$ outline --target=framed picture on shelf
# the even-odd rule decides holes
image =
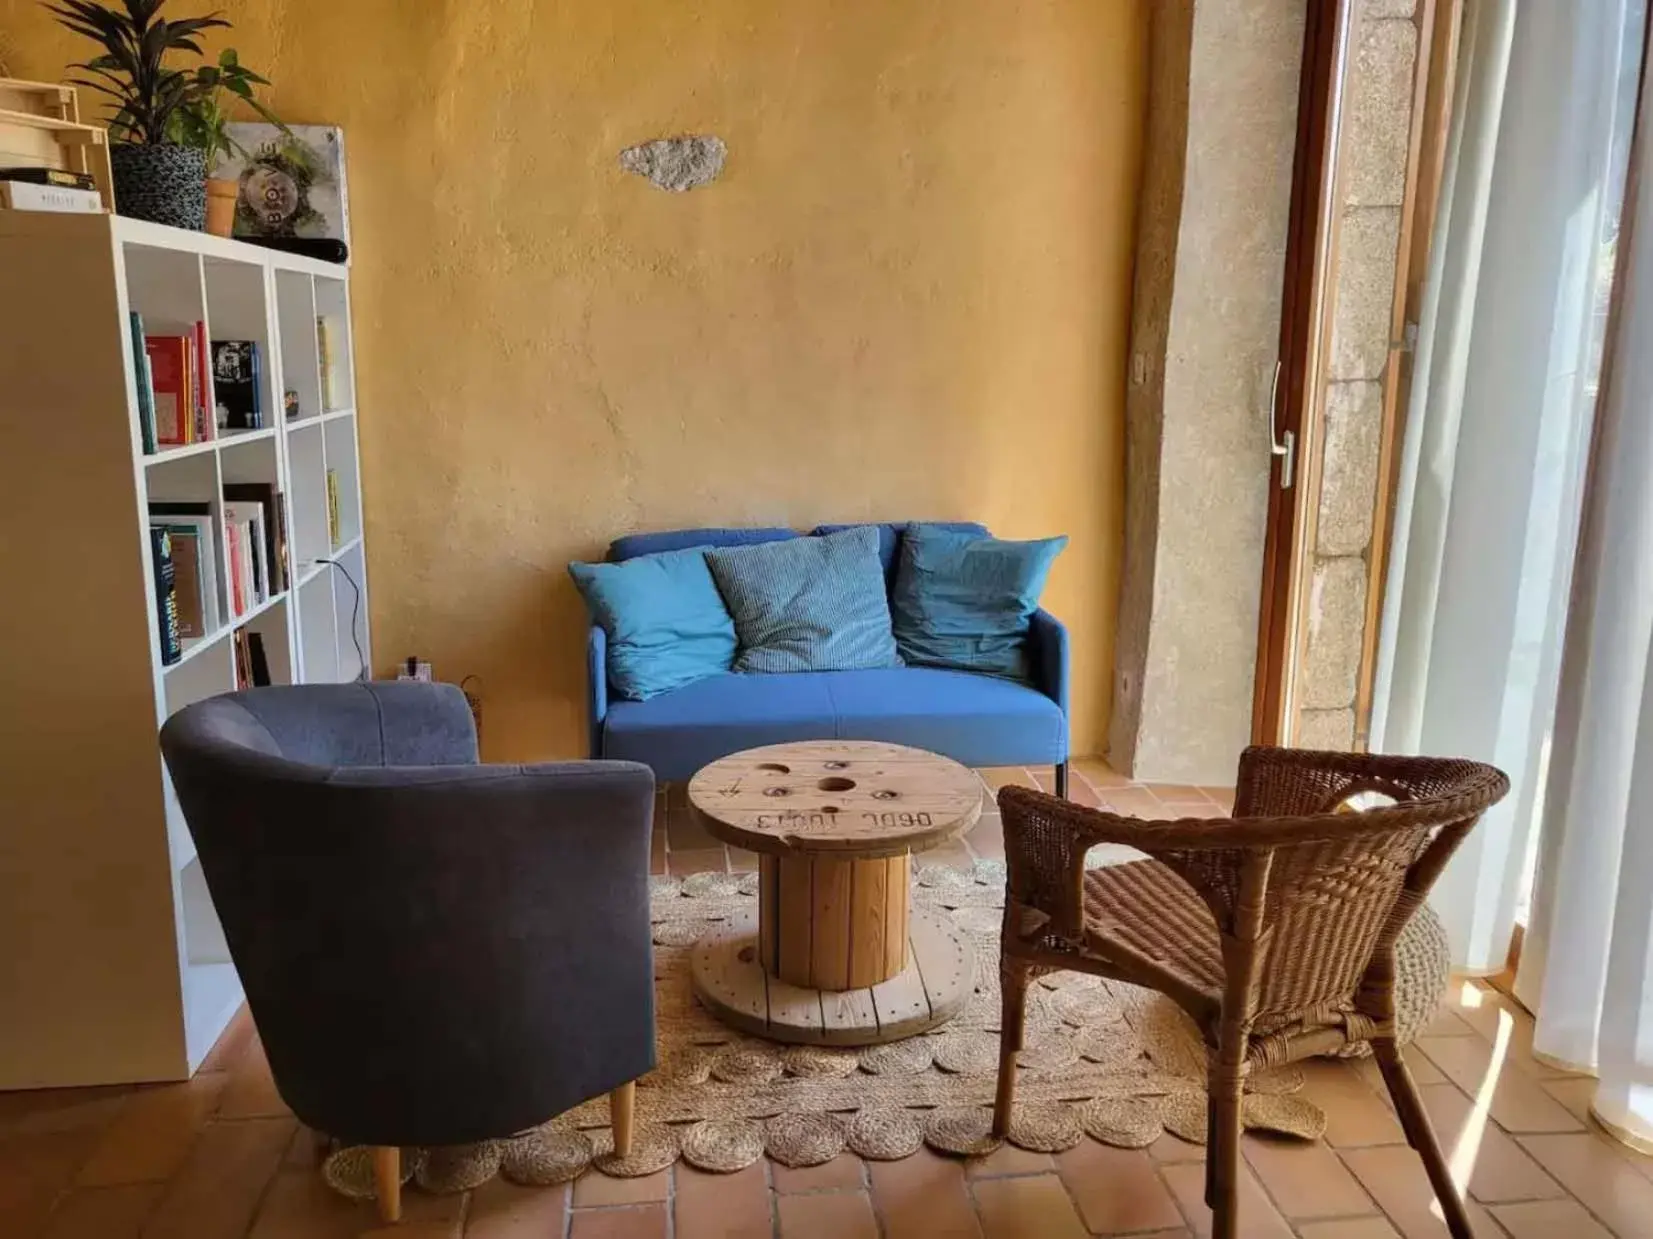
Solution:
[[[247,153],[228,156],[217,175],[239,182],[233,235],[243,238],[274,237],[323,238],[350,243],[343,132],[337,126],[293,125],[287,133],[271,124],[238,122],[228,125],[229,136]]]

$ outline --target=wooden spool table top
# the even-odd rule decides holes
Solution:
[[[828,740],[785,743],[739,752],[702,768],[689,784],[689,802],[709,833],[727,843],[769,855],[830,854],[868,858],[901,855],[936,847],[967,831],[979,819],[984,790],[975,773],[949,758],[914,748],[881,742]]]

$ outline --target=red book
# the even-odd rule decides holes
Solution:
[[[149,360],[154,401],[156,441],[160,444],[178,445],[189,442],[193,419],[188,388],[189,351],[187,338],[174,336],[145,336],[145,351]]]

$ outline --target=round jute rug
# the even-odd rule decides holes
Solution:
[[[967,1157],[995,1147],[982,1122],[995,1092],[1000,1005],[997,939],[978,936],[975,993],[962,1012],[933,1033],[882,1046],[835,1049],[788,1047],[751,1038],[722,1024],[697,1004],[690,981],[691,933],[751,907],[757,887],[743,875],[699,875],[686,881],[660,876],[651,880],[651,914],[655,929],[659,1063],[636,1094],[638,1134],[650,1137],[626,1160],[612,1158],[606,1099],[595,1099],[537,1129],[543,1138],[500,1143],[511,1175],[524,1181],[557,1182],[582,1171],[621,1176],[651,1173],[680,1155],[707,1169],[739,1169],[763,1139],[768,1157],[804,1162],[845,1145],[875,1159],[908,1157],[924,1143]],[[1167,1130],[1194,1141],[1204,1137],[1204,1052],[1194,1025],[1173,1003],[1150,991],[1071,972],[1041,977],[1030,992],[1016,1094],[1020,1121],[1011,1128],[1010,1141],[1041,1152],[1087,1138],[1124,1148],[1143,1147]],[[913,889],[914,901],[970,924],[995,922],[1005,896],[1003,863],[979,861],[971,868],[923,868]],[[1244,1113],[1247,1125],[1312,1139],[1324,1128],[1324,1113],[1296,1093],[1305,1078],[1298,1068],[1254,1076]],[[364,1189],[360,1152],[338,1151],[327,1180],[348,1193]],[[449,1176],[421,1175],[421,1184],[470,1184],[478,1159],[431,1149],[430,1160],[470,1171]],[[1433,1007],[1438,990],[1417,1005]]]

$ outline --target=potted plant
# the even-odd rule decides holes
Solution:
[[[239,185],[236,180],[212,176],[224,158],[236,154],[251,158],[249,153],[228,132],[229,118],[224,108],[226,92],[241,99],[271,124],[290,136],[287,126],[275,116],[254,96],[254,85],[268,85],[268,80],[241,65],[235,49],[224,49],[215,65],[200,66],[193,72],[190,96],[174,113],[171,129],[174,139],[182,145],[203,151],[206,163],[206,231],[221,236],[232,236]]]
[[[109,96],[115,107],[110,119],[112,168],[117,209],[128,216],[200,231],[205,222],[206,152],[177,142],[176,115],[181,107],[199,97],[203,88],[197,76],[168,66],[168,55],[180,52],[203,54],[196,37],[202,30],[230,25],[217,14],[169,21],[158,15],[166,0],[122,0],[118,7],[85,0],[63,0],[46,6],[63,26],[98,43],[103,53],[71,67],[85,74],[74,82]]]

